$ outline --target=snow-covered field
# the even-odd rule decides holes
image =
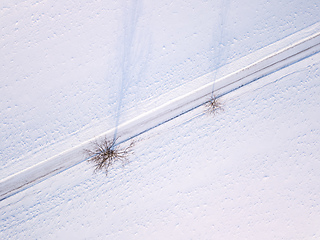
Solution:
[[[320,55],[316,54],[224,96],[225,111],[214,117],[203,114],[203,108],[199,108],[140,136],[137,141],[130,164],[123,168],[115,168],[107,178],[102,174],[92,175],[92,167],[84,162],[0,202],[0,239],[316,239],[320,238],[320,177],[319,140],[320,92],[319,75]],[[1,164],[0,175],[2,179],[35,164],[41,159],[50,157],[112,128],[118,122],[124,122],[177,97],[175,90],[192,83],[194,89],[208,82],[194,82],[196,78],[235,61],[320,21],[319,10],[320,4],[316,1],[162,1],[158,3],[143,1],[114,2],[86,1],[79,3],[59,1],[2,1],[0,8],[1,29],[0,48],[0,99],[1,139],[0,148]],[[220,69],[215,77],[224,76]]]

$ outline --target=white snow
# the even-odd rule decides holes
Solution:
[[[117,134],[117,142],[121,143],[136,137],[145,132],[204,104],[212,97],[214,88],[214,95],[217,97],[223,96],[240,87],[287,66],[320,51],[320,22],[293,35],[263,49],[260,54],[268,55],[248,65],[247,57],[234,62],[234,65],[240,65],[246,62],[247,66],[223,77],[212,81],[215,77],[216,71],[212,72],[194,80],[197,82],[204,82],[203,78],[211,80],[211,82],[202,86],[183,95],[175,94],[178,96],[172,100],[124,123],[101,134],[94,139],[89,140],[64,152],[38,163],[33,166],[16,173],[4,179],[0,180],[0,200],[10,196],[46,179],[51,176],[84,161],[85,157],[83,153],[83,149],[87,149],[91,147],[91,142],[98,141],[102,139],[112,139],[115,134]],[[307,33],[309,33],[309,36],[292,44],[288,44],[294,39],[299,39]],[[268,53],[283,45],[288,46],[276,52]],[[252,59],[260,53],[249,54],[248,58]],[[219,69],[217,71],[223,71],[226,69]],[[183,91],[178,89],[174,91]]]
[[[319,53],[280,70],[223,97],[226,111],[214,117],[203,114],[204,108],[199,108],[138,137],[130,165],[113,169],[107,178],[102,174],[92,175],[92,166],[84,162],[0,202],[0,239],[316,239],[320,238],[319,140],[320,91],[319,74],[320,55]],[[177,89],[195,89],[205,84],[207,80],[192,81],[222,65],[232,66],[237,60],[320,21],[318,1],[238,1],[216,2],[206,1],[116,2],[84,1],[80,3],[60,1],[27,1],[22,2],[2,1],[0,7],[1,36],[0,41],[0,103],[1,135],[0,152],[1,164],[0,175],[2,179],[81,143],[115,126],[117,105],[122,98],[120,119],[122,123],[177,97]],[[216,79],[224,75],[221,69],[217,72]]]

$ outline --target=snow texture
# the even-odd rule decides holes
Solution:
[[[107,179],[103,174],[92,175],[92,166],[84,162],[0,202],[0,239],[319,239],[320,212],[319,133],[320,99],[320,53],[314,55],[280,70],[223,97],[225,111],[213,118],[203,113],[204,109],[199,108],[136,138],[135,154],[128,166],[114,168]],[[320,20],[318,1],[265,1],[152,1],[51,1],[31,0],[21,1],[3,0],[0,4],[0,120],[1,139],[0,144],[0,180],[75,146],[113,127],[178,97],[176,89],[195,89],[208,83],[206,79],[198,81],[192,81],[222,66],[227,70],[237,60],[310,26]],[[225,74],[221,68],[215,72],[217,79]]]
[[[0,238],[87,239],[210,239],[315,239],[320,237],[319,227],[320,222],[319,151],[318,145],[320,138],[318,117],[320,113],[320,88],[319,79],[320,53],[226,95],[223,99],[225,103],[224,112],[212,118],[200,108],[142,135],[137,141],[134,154],[129,165],[113,169],[107,179],[104,174],[92,175],[92,166],[86,163],[80,164],[24,191],[0,202],[2,219]]]
[[[83,153],[83,149],[90,149],[92,142],[101,142],[103,138],[122,143],[136,137],[145,132],[202,105],[215,95],[215,97],[220,97],[242,86],[250,83],[260,78],[320,51],[320,22],[293,35],[267,47],[262,51],[266,56],[243,68],[233,72],[215,81],[216,73],[218,70],[197,79],[194,81],[201,81],[201,78],[214,79],[214,81],[199,88],[191,91],[149,111],[118,126],[118,121],[120,117],[120,107],[118,111],[115,128],[109,130],[94,139],[85,142],[56,156],[50,158],[0,181],[0,200],[1,200],[27,188],[53,175],[84,161],[85,157]],[[288,45],[287,47],[275,52],[269,53],[281,45]],[[235,65],[239,65],[244,62],[248,62],[246,58],[236,61]],[[299,39],[307,33],[310,33],[307,38]],[[300,40],[290,45],[292,39]],[[259,54],[255,53],[251,55],[256,56]],[[211,91],[215,88],[215,92]],[[248,57],[253,58],[249,55]]]
[[[0,89],[1,140],[0,144],[1,164],[0,174],[3,178],[22,170],[66,150],[115,126],[119,114],[119,123],[124,122],[170,100],[160,96],[178,87],[221,66],[234,61],[319,21],[319,2],[298,0],[290,1],[231,1],[226,4],[222,1],[162,1],[158,3],[143,1],[119,1],[115,2],[85,1],[78,3],[73,2],[28,0],[22,2],[6,0],[1,1],[0,16],[2,25],[0,43],[0,72],[1,76]],[[130,80],[123,80],[123,74],[129,76]],[[118,114],[120,99],[122,105]],[[129,52],[127,44],[132,45]],[[193,87],[200,87],[202,83]]]

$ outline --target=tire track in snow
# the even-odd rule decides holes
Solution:
[[[226,94],[278,70],[312,55],[320,51],[320,22],[316,24],[282,40],[278,44],[283,47],[287,43],[291,43],[286,47],[274,52],[274,44],[264,48],[268,55],[255,61],[249,65],[219,79],[215,80],[215,95],[219,97]],[[125,142],[175,118],[200,106],[207,102],[210,98],[213,86],[213,82],[212,82],[172,100],[118,126],[118,144]],[[73,148],[61,153],[35,165],[22,171],[8,177],[0,181],[0,200],[5,199],[31,186],[86,160],[83,155],[83,149],[88,148],[90,144],[93,140],[99,140],[106,137],[110,139],[114,136],[115,128],[110,130]],[[214,71],[201,77],[213,80]],[[292,38],[296,40],[292,44]]]

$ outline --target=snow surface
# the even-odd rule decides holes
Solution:
[[[0,159],[1,163],[0,174],[3,178],[33,165],[40,161],[34,154],[38,153],[43,157],[51,157],[94,136],[115,126],[117,105],[122,98],[120,123],[153,108],[152,100],[200,76],[281,39],[320,20],[320,1],[295,0],[291,1],[186,1],[163,1],[155,3],[150,1],[87,1],[77,2],[27,0],[22,2],[9,0],[5,0],[0,3],[1,32],[0,45],[0,97],[0,112],[1,126]],[[160,105],[166,102],[168,98],[161,98],[155,103]]]
[[[225,97],[225,111],[214,118],[203,114],[203,109],[199,109],[141,136],[136,144],[135,153],[127,167],[114,169],[107,179],[103,174],[93,175],[91,165],[83,163],[1,202],[0,239],[253,239],[320,239],[319,140],[319,72],[320,56],[317,54],[266,77]],[[161,96],[220,66],[230,63],[310,25],[320,20],[318,1],[163,1],[155,3],[150,1],[115,2],[85,1],[80,3],[60,1],[5,1],[0,2],[1,37],[0,42],[0,98],[1,140],[0,145],[1,179],[36,163],[38,155],[49,157],[78,144],[114,126],[116,121],[123,122],[154,107],[152,103],[163,104],[170,99]],[[118,106],[122,106],[120,115],[116,115]]]
[[[169,93],[177,95],[177,97],[165,103],[118,126],[100,134],[100,135],[83,143],[48,159],[44,159],[35,165],[8,177],[0,180],[0,201],[35,184],[48,178],[85,160],[83,150],[92,147],[92,142],[99,142],[106,138],[111,139],[116,136],[118,144],[134,138],[147,131],[200,106],[207,102],[214,95],[220,97],[233,91],[260,78],[312,55],[320,51],[320,22],[307,28],[249,55],[219,69],[196,79],[187,84],[194,87],[185,94],[180,94],[186,91],[186,85],[178,88]],[[204,82],[210,80],[208,84],[202,85],[199,89],[194,89],[195,82]],[[244,64],[247,66],[236,70],[231,68],[232,65],[239,67]],[[217,72],[223,72],[224,76],[220,78],[216,79]],[[234,72],[228,74],[227,68],[228,69]],[[249,64],[248,58],[254,63]]]
[[[200,108],[142,135],[137,141],[131,161],[125,168],[115,168],[107,178],[102,174],[92,175],[92,166],[86,163],[82,163],[43,182],[0,202],[2,219],[0,237],[4,239],[180,239],[318,239],[320,235],[320,202],[319,145],[320,135],[318,117],[320,113],[320,53],[224,96],[224,111],[214,117],[203,113],[204,108]]]

